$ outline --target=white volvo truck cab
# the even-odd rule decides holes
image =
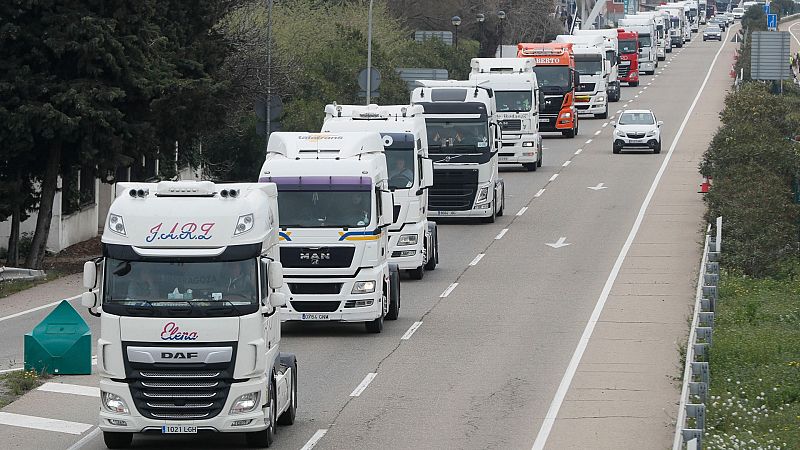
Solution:
[[[446,81],[418,80],[419,87],[413,89],[411,97],[412,103],[423,105],[428,136],[429,154],[434,163],[434,185],[429,194],[430,217],[481,218],[483,222],[491,223],[504,213],[504,185],[498,171],[498,154],[501,144],[493,90],[479,82],[450,80]]]
[[[501,147],[498,159],[499,164],[520,164],[529,171],[536,171],[542,164],[542,139],[539,133],[539,90],[536,75],[533,69],[535,63],[532,58],[510,58],[472,58],[471,63],[472,70],[469,76],[470,81],[480,82],[491,89],[494,93],[497,110],[496,116],[501,130]]]
[[[280,308],[284,303],[282,267],[279,261],[277,192],[274,184],[215,184],[211,182],[163,182],[155,183],[118,183],[102,236],[103,257],[85,263],[83,305],[101,319],[100,337],[96,345],[101,407],[98,422],[108,448],[128,448],[135,433],[192,434],[203,432],[244,433],[249,446],[267,447],[272,443],[276,423],[293,424],[297,405],[297,365],[294,355],[279,353],[281,335]]]
[[[603,40],[603,47],[605,51],[605,58],[610,66],[607,84],[607,94],[610,102],[618,102],[621,97],[621,93],[619,77],[619,68],[620,58],[618,36],[618,29],[603,29],[597,30],[591,29],[579,30],[577,29],[573,32],[575,37],[601,36]],[[593,46],[595,41],[590,41]]]
[[[280,313],[283,321],[327,321],[364,323],[368,332],[377,333],[382,331],[385,319],[394,320],[398,317],[400,305],[400,288],[398,267],[390,263],[388,227],[393,223],[393,200],[389,185],[383,138],[376,132],[302,133],[276,132],[271,134],[259,181],[277,184],[280,215],[280,253],[285,275],[288,302]]]
[[[416,105],[396,105],[380,106],[373,104],[368,106],[331,104],[326,106],[322,132],[362,131],[380,132],[383,141],[388,170],[388,185],[393,194],[394,206],[392,225],[388,228],[390,255],[389,261],[408,274],[413,279],[423,279],[425,270],[435,270],[439,258],[438,229],[435,222],[428,220],[428,190],[433,184],[433,165],[428,156],[427,136],[422,106]]]
[[[627,31],[634,31],[638,33],[639,55],[639,69],[640,73],[652,75],[658,66],[656,32],[654,19],[650,18],[625,18],[619,20],[619,25]]]
[[[575,102],[578,115],[589,115],[595,118],[604,119],[608,117],[609,100],[608,93],[608,82],[612,67],[611,62],[606,59],[606,51],[603,36],[594,36],[558,35],[554,42],[565,43],[572,43],[576,70],[579,74],[579,83],[576,87]]]

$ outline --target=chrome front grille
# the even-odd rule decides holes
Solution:
[[[142,377],[149,378],[215,378],[219,376],[221,372],[156,372],[142,371],[140,373]]]

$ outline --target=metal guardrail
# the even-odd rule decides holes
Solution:
[[[4,281],[21,280],[30,280],[41,279],[45,277],[45,272],[41,270],[37,270],[24,268],[6,267],[0,267],[0,282]]]
[[[712,343],[712,333],[718,290],[720,269],[719,264],[721,245],[722,217],[716,219],[716,235],[712,236],[712,224],[708,225],[698,279],[694,310],[687,347],[681,394],[673,446],[673,450],[694,449],[701,449],[705,425],[705,403],[708,397],[709,379],[708,351]]]

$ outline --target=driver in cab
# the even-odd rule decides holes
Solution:
[[[396,158],[389,173],[389,178],[392,185],[399,187],[410,187],[413,183],[413,179],[414,175],[412,170],[406,166],[406,160],[403,158]]]

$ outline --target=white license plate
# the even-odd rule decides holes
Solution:
[[[197,427],[190,425],[162,425],[162,434],[193,434],[197,433]]]
[[[640,144],[646,142],[642,139],[634,139],[629,141],[631,142],[629,143],[636,144]]]
[[[312,321],[320,321],[329,320],[329,314],[307,314],[303,313],[305,314],[301,314],[301,320]]]
[[[510,157],[502,156],[498,158],[499,163],[500,162],[505,162],[510,160]]]
[[[441,216],[453,216],[457,214],[455,211],[438,211],[435,213]]]
[[[545,118],[540,118],[539,121],[540,123],[544,122],[545,123],[550,121],[549,119]]]

